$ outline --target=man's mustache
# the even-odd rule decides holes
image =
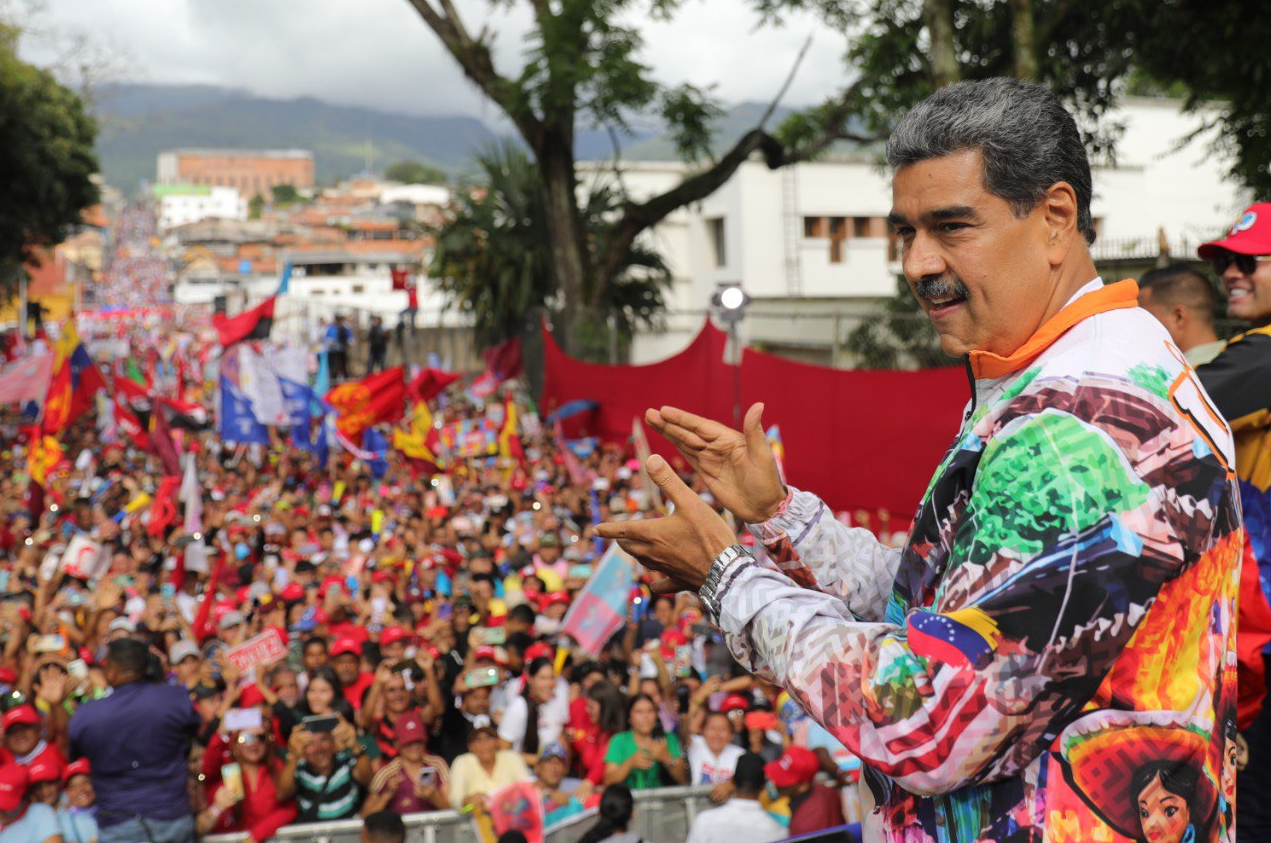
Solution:
[[[922,298],[933,299],[951,296],[966,298],[968,294],[968,289],[962,281],[955,276],[947,276],[934,279],[921,279],[915,283],[914,288],[917,295]]]

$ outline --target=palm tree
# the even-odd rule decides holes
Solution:
[[[559,311],[564,304],[551,271],[551,248],[538,168],[522,149],[507,140],[478,154],[477,162],[487,184],[464,195],[432,231],[436,245],[429,274],[436,279],[449,305],[473,316],[478,343],[492,345],[524,331],[532,314],[539,310]],[[618,278],[609,286],[597,312],[587,314],[573,352],[590,359],[604,359],[616,345],[624,357],[634,331],[640,326],[656,328],[666,307],[665,292],[673,278],[661,255],[639,242],[628,250],[626,261]],[[596,184],[581,205],[590,250],[600,254],[622,201],[621,193],[608,183]]]

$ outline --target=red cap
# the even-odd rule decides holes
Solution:
[[[342,590],[346,590],[344,579],[339,576],[333,575],[324,579],[321,584],[320,592],[325,595],[329,591],[331,586],[334,585],[338,587]]]
[[[380,637],[380,646],[382,647],[405,640],[409,635],[402,627],[396,626],[390,626],[383,630]]]
[[[786,788],[813,781],[820,768],[820,763],[815,753],[808,749],[797,746],[788,747],[779,759],[764,766],[765,776],[778,788]]]
[[[18,680],[18,676],[16,672],[10,668],[6,667],[0,667],[0,683],[11,685],[15,684]]]
[[[261,705],[265,702],[265,697],[259,687],[255,683],[242,688],[238,702],[239,708],[249,708]]]
[[[541,641],[533,644],[526,649],[524,656],[527,663],[537,658],[553,658],[555,654],[555,650],[550,644]]]
[[[736,710],[740,710],[744,711],[749,709],[750,705],[749,701],[743,696],[736,694],[729,694],[722,702],[720,706],[720,711],[726,713]]]
[[[426,741],[426,732],[418,713],[412,711],[404,714],[395,721],[395,742],[399,748],[413,743]]]
[[[0,720],[0,726],[6,731],[18,725],[42,726],[43,720],[37,710],[32,705],[21,705],[6,712]]]
[[[377,570],[372,574],[371,581],[373,583],[378,583],[391,580],[393,576],[392,572],[387,570]]]
[[[45,753],[35,760],[28,768],[28,780],[30,784],[49,782],[60,782],[62,778],[62,768],[58,762],[49,758],[49,754]]]
[[[497,652],[494,646],[488,645],[477,646],[474,652],[474,659],[481,660],[498,661]]]
[[[361,657],[362,653],[362,649],[359,643],[355,639],[349,638],[341,638],[334,643],[330,649],[329,656],[333,658],[343,655],[349,654]]]
[[[1198,249],[1199,258],[1207,259],[1220,249],[1244,255],[1264,255],[1271,254],[1271,203],[1256,203],[1245,210],[1239,219],[1229,230],[1226,237],[1202,244]]]
[[[81,758],[67,765],[64,769],[62,775],[63,783],[67,783],[72,778],[77,775],[91,775],[91,770],[89,762],[87,758]]]
[[[304,588],[298,582],[291,582],[281,591],[280,597],[284,602],[293,603],[303,601],[305,596]]]
[[[546,606],[557,605],[563,605],[568,606],[571,601],[569,594],[563,591],[556,591],[547,596]]]
[[[0,767],[0,811],[13,811],[17,809],[25,794],[29,781],[27,768],[15,762],[11,762]]]

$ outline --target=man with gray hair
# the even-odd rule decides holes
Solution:
[[[766,545],[771,562],[756,561],[712,508],[689,490],[659,456],[647,468],[676,507],[668,518],[601,525],[597,530],[664,575],[658,591],[696,590],[741,665],[784,686],[807,712],[865,762],[867,839],[909,843],[969,841],[1217,840],[1234,826],[1227,741],[1235,716],[1234,616],[1243,537],[1229,430],[1162,326],[1139,307],[1133,281],[1104,285],[1092,265],[1091,171],[1074,121],[1054,96],[1038,85],[996,79],[955,84],[921,102],[897,125],[886,150],[894,175],[891,223],[903,245],[903,274],[949,354],[964,359],[972,393],[960,430],[922,498],[904,548],[886,548],[867,530],[846,528],[814,494],[783,486],[762,431],[762,404],[749,409],[742,432],[668,406],[646,418],[676,445],[716,497]],[[922,395],[890,396],[923,411]]]

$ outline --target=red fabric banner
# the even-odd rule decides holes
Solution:
[[[837,512],[890,510],[892,530],[902,529],[916,510],[919,499],[956,434],[970,392],[965,374],[959,367],[912,371],[839,370],[802,364],[746,348],[740,370],[741,410],[758,401],[765,402],[764,426],[779,425],[785,449],[785,467],[790,484],[817,493]],[[587,430],[570,430],[571,436],[593,435],[610,442],[628,442],[634,417],[642,417],[647,408],[670,404],[733,426],[734,368],[722,363],[726,335],[708,322],[687,349],[667,360],[642,366],[613,366],[581,362],[566,355],[544,327],[545,369],[542,409],[546,414],[572,400],[593,399],[601,404],[595,414],[584,414]],[[652,450],[670,458],[676,454],[672,445],[655,433],[649,437]]]
[[[214,315],[212,320],[221,345],[227,348],[237,342],[252,339],[267,339],[272,326],[277,295],[270,297],[260,304],[233,317],[229,317],[219,314]]]

